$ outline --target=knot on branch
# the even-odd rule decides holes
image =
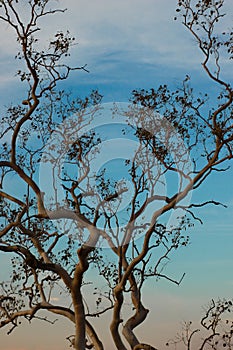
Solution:
[[[25,259],[25,264],[35,270],[39,268],[39,263],[35,257],[29,255],[29,257],[28,255]]]

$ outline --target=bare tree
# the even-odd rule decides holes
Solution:
[[[68,78],[72,70],[86,70],[85,66],[74,68],[65,63],[74,40],[69,33],[58,32],[49,44],[48,50],[40,50],[37,35],[39,31],[38,23],[42,17],[65,11],[49,8],[50,1],[28,0],[28,19],[25,23],[21,16],[20,1],[2,0],[0,19],[8,24],[15,32],[21,51],[16,55],[25,65],[18,73],[22,84],[27,83],[27,94],[22,104],[10,106],[1,122],[0,197],[1,226],[0,237],[0,251],[12,256],[12,270],[10,281],[1,283],[0,310],[1,319],[0,328],[10,324],[9,333],[20,324],[19,320],[23,317],[30,321],[36,318],[51,322],[45,315],[45,311],[65,317],[75,324],[74,335],[67,338],[75,349],[82,350],[87,348],[104,349],[100,331],[94,328],[91,319],[109,313],[113,316],[109,329],[116,349],[126,350],[128,345],[133,350],[145,349],[154,350],[153,346],[140,342],[134,330],[145,321],[149,311],[143,304],[143,286],[149,278],[163,278],[180,285],[184,275],[177,279],[170,276],[164,270],[171,252],[188,243],[187,229],[192,225],[192,220],[199,220],[195,210],[208,204],[221,205],[218,201],[206,199],[203,203],[191,202],[191,192],[198,189],[214,171],[221,172],[232,157],[232,110],[233,90],[229,83],[221,78],[221,57],[232,60],[232,32],[215,33],[216,24],[223,16],[222,11],[223,1],[179,1],[177,11],[182,14],[183,23],[195,38],[204,57],[202,65],[208,76],[220,89],[219,95],[210,111],[206,112],[207,94],[195,96],[188,75],[177,90],[171,91],[166,84],[155,89],[134,91],[129,105],[113,105],[107,110],[108,116],[121,135],[117,145],[128,140],[133,149],[133,156],[125,159],[117,169],[105,162],[105,166],[97,168],[95,161],[106,145],[104,124],[95,123],[107,111],[101,103],[101,95],[94,90],[87,98],[81,99],[58,90],[57,83]],[[65,296],[55,303],[53,297],[57,291]],[[125,312],[128,299],[134,310]],[[14,179],[17,189],[8,186]],[[98,282],[93,276],[93,272],[98,275]]]

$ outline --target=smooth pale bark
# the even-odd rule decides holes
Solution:
[[[85,310],[81,290],[84,272],[87,271],[89,265],[87,260],[89,252],[93,249],[89,248],[83,248],[83,247],[78,250],[79,262],[76,267],[73,280],[71,289],[71,293],[73,304],[75,316],[75,335],[74,348],[77,350],[86,350],[86,342],[85,319]]]
[[[85,321],[85,313],[84,306],[82,298],[82,296],[79,285],[79,282],[73,284],[73,288],[72,295],[73,302],[75,315],[75,335],[74,348],[77,350],[85,350],[86,348],[86,342]],[[77,289],[74,287],[78,287]]]
[[[79,262],[76,266],[72,283],[71,289],[71,293],[73,304],[75,316],[75,337],[74,348],[77,350],[86,350],[86,330],[85,309],[82,296],[81,290],[83,278],[84,273],[89,269],[88,256],[94,248],[99,238],[99,231],[93,226],[89,228],[90,235],[85,245],[82,246],[77,252],[79,258]]]
[[[119,333],[119,326],[123,321],[120,317],[120,313],[123,302],[123,294],[122,289],[118,286],[117,286],[114,291],[115,298],[116,298],[113,311],[113,316],[112,321],[110,325],[110,328],[113,340],[118,350],[127,350],[122,341],[121,337]]]
[[[135,308],[135,312],[133,316],[129,318],[123,327],[123,331],[122,332],[125,338],[130,345],[132,349],[138,344],[140,343],[133,331],[134,327],[135,328],[142,323],[143,323],[146,318],[149,311],[149,310],[145,308],[142,304],[141,299],[141,294],[136,281],[133,272],[129,277],[129,281],[131,289],[131,296],[132,304],[133,304]],[[128,268],[128,263],[124,253],[123,262],[123,266],[125,270]]]
[[[133,316],[127,320],[126,324],[124,325],[123,330],[122,332],[127,341],[130,345],[132,349],[139,344],[139,341],[133,332],[133,329],[137,327],[139,325],[145,320],[148,313],[148,310],[143,307],[140,302],[140,305]]]

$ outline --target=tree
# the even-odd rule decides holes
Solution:
[[[8,24],[15,32],[20,49],[15,58],[22,60],[22,70],[17,71],[21,82],[27,84],[26,96],[22,103],[10,106],[2,120],[1,128],[0,197],[1,224],[0,239],[0,252],[10,254],[12,261],[11,282],[1,282],[0,310],[1,320],[0,327],[11,325],[10,332],[19,325],[22,317],[30,321],[38,317],[38,312],[49,312],[63,316],[75,324],[75,335],[68,337],[71,345],[78,350],[89,348],[105,349],[100,333],[94,328],[91,319],[110,312],[112,319],[110,329],[115,348],[120,350],[156,349],[150,345],[141,343],[134,330],[145,321],[149,310],[144,306],[142,289],[148,278],[164,278],[179,285],[183,277],[176,281],[164,272],[165,263],[171,253],[188,242],[186,231],[192,224],[192,220],[199,220],[196,210],[208,204],[221,205],[216,201],[207,198],[205,202],[196,203],[191,201],[191,191],[199,189],[213,172],[224,170],[224,166],[232,159],[232,145],[233,137],[232,110],[233,90],[229,83],[222,79],[221,57],[232,60],[232,32],[215,33],[216,24],[224,15],[222,11],[224,0],[207,2],[186,0],[178,1],[177,12],[182,15],[183,23],[195,38],[204,57],[202,65],[208,76],[219,88],[219,94],[210,111],[206,111],[207,94],[195,96],[188,74],[178,90],[172,91],[165,85],[149,90],[134,90],[129,104],[105,106],[101,104],[102,97],[96,90],[83,100],[59,89],[59,82],[68,78],[72,70],[86,70],[85,66],[74,68],[65,63],[75,39],[69,33],[57,32],[46,50],[39,47],[38,24],[41,18],[65,10],[49,9],[50,0],[27,0],[28,18],[24,23],[20,10],[20,1],[2,0],[0,19]],[[128,140],[133,149],[133,156],[113,168],[108,158],[104,167],[96,168],[95,161],[102,149],[106,152],[105,133],[109,132],[95,121],[106,113],[115,124],[115,131],[121,132],[121,142]],[[56,291],[61,291],[65,297],[55,304],[52,297]],[[127,299],[134,309],[125,313]],[[17,191],[8,185],[13,179],[17,185]],[[92,293],[96,300],[95,309],[92,298],[88,297]],[[43,320],[50,322],[43,313]],[[98,273],[98,281],[92,275]],[[119,181],[119,173],[124,180]],[[102,248],[104,243],[109,249]]]
[[[203,350],[212,349],[217,350],[221,348],[232,349],[233,344],[232,340],[233,332],[233,326],[231,314],[232,312],[232,301],[223,299],[223,300],[218,299],[217,302],[213,300],[211,302],[206,308],[205,313],[200,322],[200,328],[193,328],[192,322],[184,322],[182,333],[177,335],[175,339],[169,341],[166,345],[169,346],[174,346],[178,345],[185,349],[189,350],[196,347],[197,349],[197,343],[195,347],[194,340],[197,333],[202,332],[202,336],[199,340],[198,349]]]

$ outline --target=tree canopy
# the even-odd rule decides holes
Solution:
[[[141,89],[134,90],[129,103],[103,103],[101,92],[93,91],[84,99],[59,89],[62,81],[68,79],[72,72],[78,70],[87,71],[87,66],[71,67],[67,62],[75,38],[68,32],[58,31],[50,41],[47,49],[41,48],[38,36],[41,18],[66,10],[50,7],[51,0],[27,0],[27,16],[22,16],[22,1],[2,0],[0,4],[0,20],[8,24],[15,34],[19,47],[16,58],[22,62],[22,67],[17,73],[20,85],[27,86],[24,100],[19,104],[12,104],[1,118],[0,135],[1,139],[0,158],[0,253],[10,254],[12,265],[9,280],[0,283],[0,328],[7,326],[9,334],[20,325],[21,317],[31,321],[42,316],[45,321],[51,322],[46,313],[63,316],[74,324],[74,334],[67,337],[72,347],[78,350],[90,348],[104,350],[104,333],[94,327],[93,318],[100,318],[107,313],[112,317],[109,327],[114,347],[119,350],[156,349],[156,338],[153,345],[142,343],[134,330],[146,321],[149,309],[144,306],[143,288],[149,278],[158,279],[163,278],[178,285],[183,281],[183,274],[177,280],[165,273],[166,262],[172,253],[189,242],[188,231],[195,220],[199,220],[198,211],[206,205],[222,205],[218,201],[208,198],[203,202],[193,202],[191,194],[205,184],[206,179],[214,172],[223,172],[233,158],[233,131],[232,115],[233,88],[222,76],[222,60],[232,60],[232,31],[217,32],[216,23],[224,19],[224,0],[202,1],[178,0],[176,20],[180,20],[194,38],[203,56],[202,66],[208,79],[212,80],[219,89],[219,93],[210,110],[207,110],[208,94],[196,93],[192,87],[190,77],[186,76],[177,89],[173,90],[165,84],[149,90]],[[222,345],[230,348],[232,331],[219,334],[217,330],[222,316],[233,305],[228,301],[213,301],[201,323],[209,333],[199,349],[216,349],[223,339]],[[185,336],[167,344],[176,345],[181,339],[188,350],[196,330],[190,331],[190,324],[185,324]],[[55,301],[53,297],[58,291],[62,297]]]

